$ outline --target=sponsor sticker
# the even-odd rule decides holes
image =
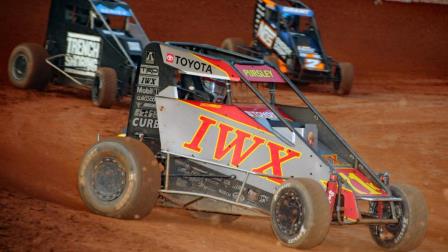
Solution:
[[[64,66],[65,71],[70,73],[87,76],[94,77],[98,67],[100,51],[101,49],[101,38],[97,36],[82,34],[78,33],[68,32],[67,35],[67,47],[66,52],[67,56],[65,57]]]
[[[122,6],[110,7],[101,3],[100,4],[96,4],[96,7],[99,12],[103,14],[112,15],[122,16],[131,17],[132,15],[130,11]]]
[[[153,108],[154,109],[156,108],[156,104],[154,103],[143,103],[142,105],[142,109],[149,109]]]
[[[267,82],[284,83],[284,81],[278,73],[272,68],[268,66],[264,65],[246,65],[236,64],[235,66],[249,81],[258,82]]]
[[[159,91],[158,88],[150,87],[146,87],[138,86],[137,89],[137,94],[153,95],[157,95]]]
[[[273,77],[273,75],[272,70],[264,70],[254,69],[246,70],[246,69],[242,71],[246,76],[253,77],[265,78],[269,78]]]
[[[137,101],[150,102],[155,103],[156,101],[156,100],[155,96],[151,95],[137,95],[136,97]]]
[[[157,114],[156,110],[140,109],[136,109],[134,112],[134,116],[136,117],[140,117],[149,118],[157,119]]]
[[[130,50],[133,51],[137,52],[141,52],[141,47],[139,42],[129,41],[128,40],[127,44]]]
[[[157,87],[159,86],[159,77],[148,76],[144,75],[140,75],[139,78],[139,84],[140,86]]]
[[[286,59],[287,56],[292,54],[292,49],[288,46],[278,37],[275,40],[274,46],[273,49],[279,54],[282,59]]]
[[[147,128],[152,128],[150,129],[158,128],[158,121],[157,119],[145,118],[137,117],[132,120],[132,124],[134,127]]]
[[[183,67],[189,69],[206,73],[211,74],[213,74],[211,65],[195,58],[189,57],[188,58],[183,56],[174,55],[170,53],[169,52],[166,56],[166,62]]]
[[[239,81],[239,76],[235,72],[233,68],[225,60],[219,59],[212,57],[206,56],[199,53],[194,53],[188,50],[183,49],[175,47],[164,45],[160,45],[161,50],[164,63],[179,70],[184,74],[213,78],[226,80],[230,80]]]
[[[157,113],[156,109],[155,98],[159,91],[159,66],[154,65],[155,61],[154,57],[155,53],[152,51],[145,51],[145,64],[140,65],[140,73],[136,93],[134,97],[136,106],[132,114],[133,116],[131,123],[133,127],[153,129],[157,129],[158,127]]]
[[[153,65],[155,63],[154,58],[154,52],[149,50],[145,52],[145,62],[146,64],[150,64]]]
[[[277,118],[273,112],[269,111],[244,111],[245,113],[254,118],[258,118],[271,119],[276,120]]]
[[[307,46],[298,46],[297,48],[300,53],[308,54],[309,53],[314,53],[315,51],[315,49],[311,47]]]
[[[143,65],[141,65],[140,70],[140,74],[145,75],[158,76],[159,74],[159,66]]]
[[[302,16],[308,17],[312,17],[314,14],[312,10],[303,8],[297,8],[286,6],[279,6],[279,7],[281,11],[282,12],[286,14]]]
[[[140,109],[147,110],[152,108],[154,109],[156,108],[156,104],[146,103],[140,102],[136,102],[137,108],[142,108]]]
[[[302,153],[292,149],[283,146],[264,138],[251,134],[233,126],[206,116],[198,116],[199,124],[196,132],[189,141],[183,142],[182,147],[190,152],[201,153],[205,148],[209,148],[211,143],[215,143],[213,157],[214,160],[223,160],[226,156],[230,158],[229,165],[237,168],[245,165],[247,159],[253,156],[259,157],[261,153],[269,153],[258,160],[256,167],[251,169],[252,172],[277,176],[283,176],[283,167],[285,163],[291,160],[301,158]],[[266,177],[264,178],[279,185],[283,180],[278,178]],[[204,145],[203,140],[207,137],[216,137],[216,139]],[[209,130],[212,128],[219,131],[218,135],[210,135]],[[233,143],[228,145],[225,143]],[[245,150],[244,146],[247,146]]]
[[[175,58],[173,54],[169,53],[166,55],[166,61],[169,63],[173,63],[174,59]]]
[[[151,95],[137,95],[136,98],[137,102],[138,101],[148,102],[155,103],[155,96]]]
[[[276,34],[274,30],[267,24],[265,22],[261,22],[257,33],[257,36],[268,48],[272,48],[275,37],[276,39]]]

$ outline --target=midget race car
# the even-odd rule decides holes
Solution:
[[[253,22],[252,42],[247,43],[243,38],[227,38],[222,42],[221,47],[256,57],[265,59],[278,66],[281,71],[297,84],[301,85],[312,83],[332,83],[334,92],[339,95],[346,95],[351,92],[354,73],[354,68],[352,64],[348,62],[337,62],[326,53],[321,38],[314,11],[301,1],[295,0],[256,0]]]
[[[130,7],[126,2],[118,0],[52,0],[49,14],[47,32],[44,46],[33,43],[22,43],[15,47],[10,55],[8,69],[9,78],[12,84],[19,88],[44,90],[49,82],[74,86],[90,90],[93,103],[97,106],[104,108],[109,108],[120,98],[128,94],[133,88],[137,72],[137,68],[140,63],[143,48],[148,44],[149,40],[135,15]]]
[[[288,78],[271,63],[241,54],[206,45],[172,42],[166,43],[152,42],[145,48],[142,58],[149,59],[140,65],[138,81],[132,100],[125,137],[102,138],[87,151],[80,165],[78,183],[80,194],[87,207],[95,213],[116,218],[137,219],[145,217],[158,202],[187,209],[203,219],[221,216],[220,220],[230,222],[242,215],[271,217],[273,233],[286,246],[303,249],[315,247],[325,239],[331,224],[367,224],[376,243],[383,248],[397,250],[410,250],[418,246],[423,240],[427,224],[427,207],[422,193],[410,185],[391,185],[388,173],[376,174],[344,140]]]

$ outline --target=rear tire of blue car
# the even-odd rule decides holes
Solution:
[[[403,200],[394,204],[395,209],[399,222],[395,224],[377,224],[369,226],[369,230],[375,242],[384,249],[391,251],[411,251],[418,247],[423,241],[427,228],[428,210],[423,193],[415,187],[408,185],[399,185],[390,187],[393,196],[401,198]],[[387,218],[391,217],[390,206],[386,206],[383,214],[383,218]],[[374,202],[371,206],[371,210],[373,214],[376,214],[376,206]]]
[[[271,219],[273,232],[283,245],[294,248],[303,249],[310,249],[322,243],[327,235],[331,221],[329,203],[324,190],[320,184],[312,179],[304,178],[290,179],[281,185],[274,195],[271,206]]]
[[[118,89],[117,82],[117,76],[116,72],[113,68],[105,67],[100,67],[97,71],[95,81],[92,87],[92,100],[95,105],[102,108],[109,108],[116,102],[117,98],[117,93]]]
[[[335,79],[333,82],[333,89],[336,94],[341,95],[346,95],[350,94],[352,88],[354,76],[354,68],[352,64],[347,62],[340,62],[337,66],[335,72]]]
[[[144,143],[129,137],[121,138],[116,137],[102,140],[90,148],[82,159],[78,175],[78,188],[82,199],[88,209],[93,212],[105,216],[126,219],[140,219],[149,214],[156,203],[158,198],[161,183],[160,168],[159,164],[152,152]]]
[[[51,70],[49,65],[44,61],[48,56],[47,51],[40,45],[33,43],[24,43],[15,47],[11,53],[8,64],[8,71],[9,79],[15,87],[25,89],[35,89],[42,90],[46,88],[51,76]]]

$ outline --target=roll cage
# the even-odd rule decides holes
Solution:
[[[131,8],[125,3],[121,1],[117,0],[108,1],[102,0],[88,0],[91,6],[94,13],[101,22],[101,25],[105,27],[108,31],[117,44],[120,50],[126,57],[129,63],[133,68],[137,67],[135,62],[131,58],[128,53],[119,40],[116,33],[112,29],[105,15],[121,16],[126,18],[126,23],[124,29],[125,31],[130,33],[133,37],[138,39],[142,44],[143,49],[149,42],[149,40],[142,28],[137,18],[134,14]],[[92,19],[96,18],[91,12],[90,18]],[[92,26],[95,22],[91,19]]]

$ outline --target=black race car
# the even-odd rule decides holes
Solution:
[[[119,98],[129,93],[135,81],[137,67],[141,62],[142,49],[148,44],[149,40],[127,2],[115,0],[53,0],[50,9],[46,39],[44,46],[32,43],[24,43],[17,46],[11,53],[8,69],[10,79],[13,85],[20,88],[27,88],[44,89],[49,81],[56,83],[72,84],[91,89],[93,103],[99,107],[108,108]],[[151,54],[145,59],[151,62]]]

